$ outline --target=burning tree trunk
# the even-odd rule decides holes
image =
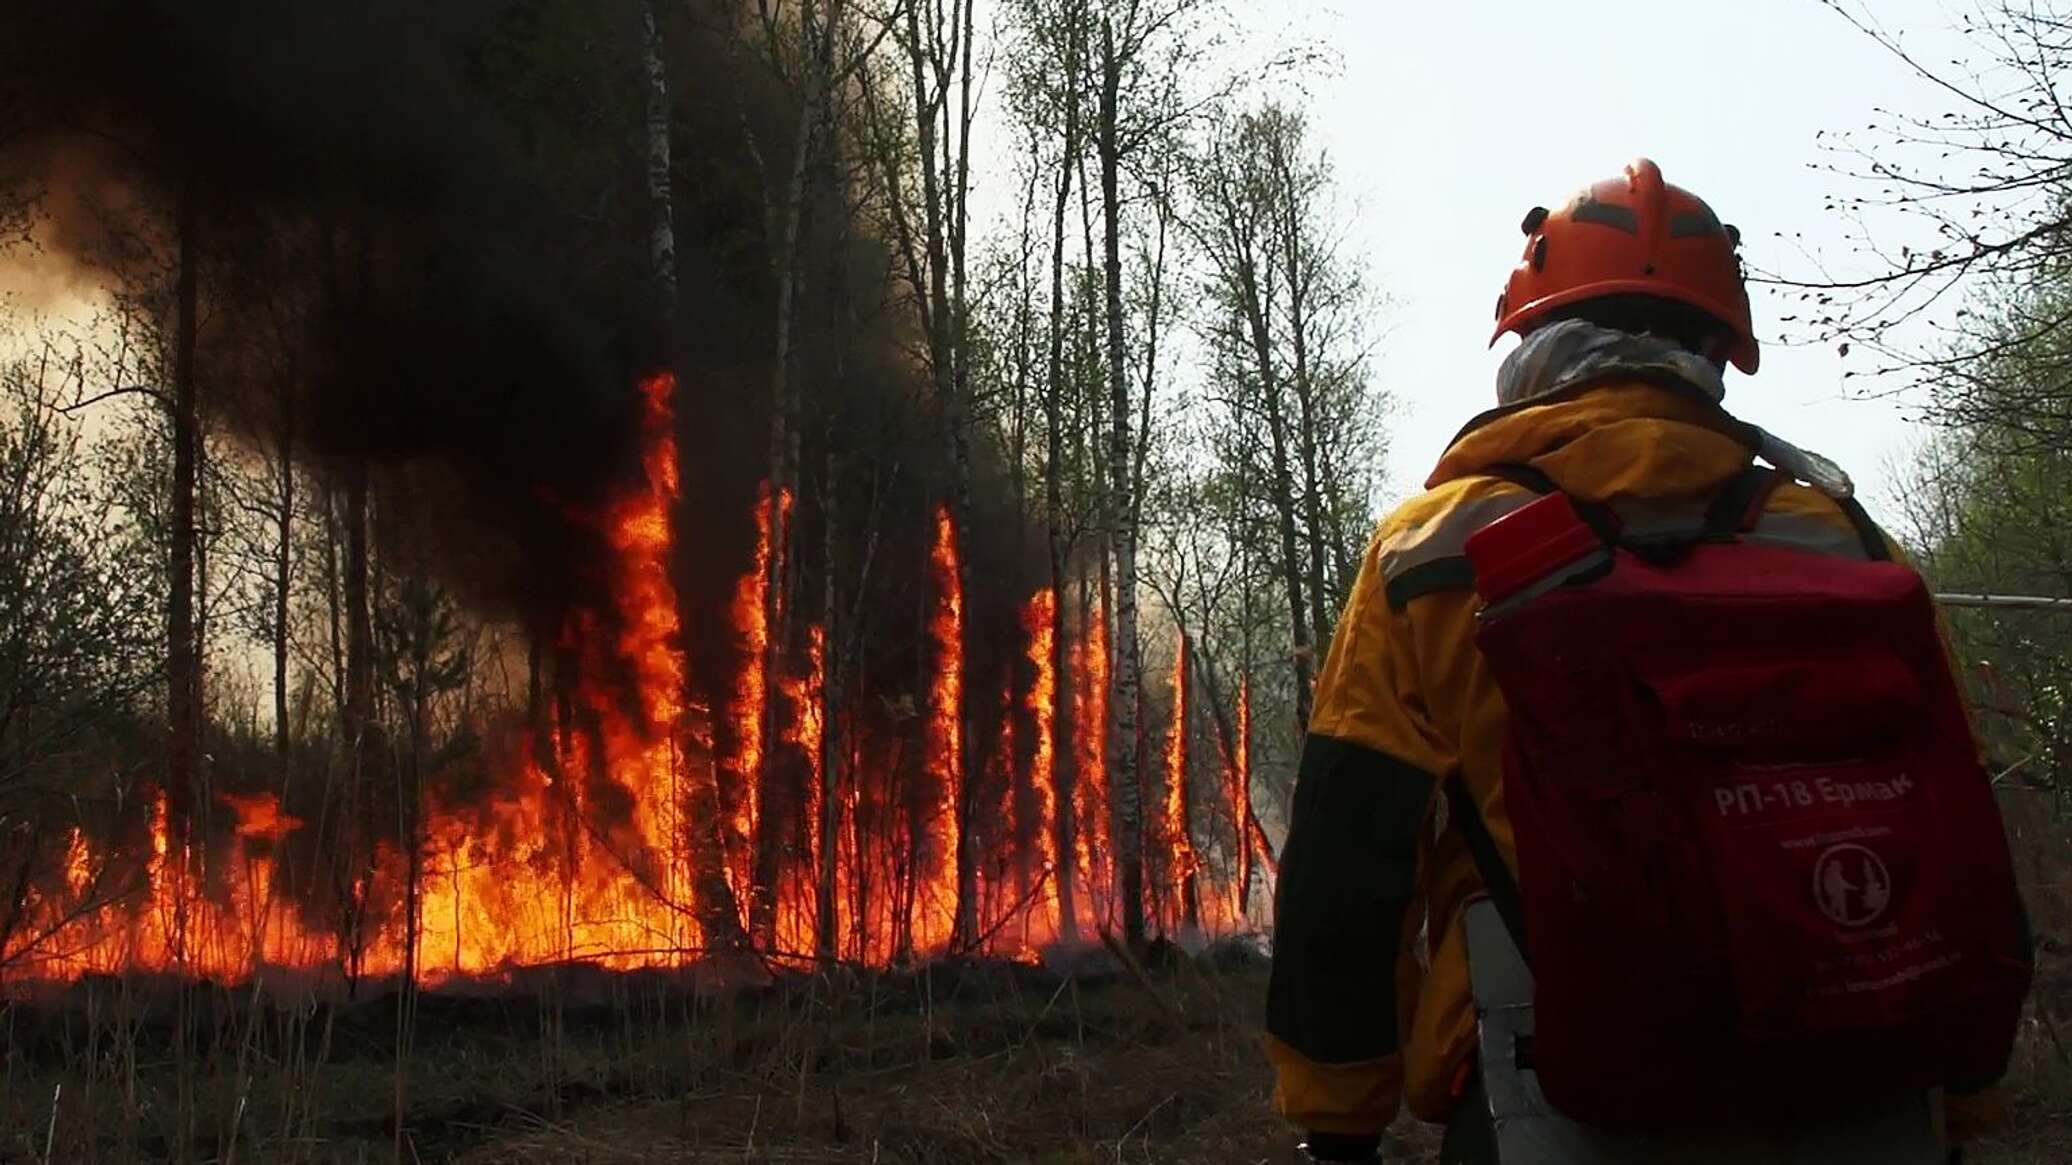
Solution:
[[[674,740],[673,756],[686,790],[681,807],[696,913],[707,946],[723,952],[739,951],[747,945],[736,903],[724,872],[719,790],[711,750],[709,714],[680,691],[667,694],[679,714],[669,723],[657,726]],[[660,421],[667,444],[667,502],[674,504],[676,476],[673,418],[668,399],[675,386],[674,366],[677,299],[668,78],[655,2],[643,4],[642,53],[647,79],[646,130],[651,272],[658,333],[669,356],[667,377],[644,393],[650,427]]]
[[[776,219],[778,226],[772,265],[777,291],[767,477],[776,496],[788,499],[795,484],[799,394],[791,369],[800,277],[799,250],[808,176],[823,134],[834,48],[846,0],[831,0],[823,20],[813,0],[803,0],[799,7],[800,44],[807,48],[801,63],[803,82],[791,164]],[[753,772],[746,773],[755,800],[750,889],[750,935],[766,946],[773,938],[782,840],[796,797],[785,796],[791,775],[775,764],[777,750],[765,747]],[[790,638],[786,596],[791,575],[791,530],[788,505],[772,510],[766,529],[768,560],[761,579],[760,597],[766,634],[760,647],[764,675],[777,676]],[[779,735],[775,703],[764,702],[759,735],[768,743]]]
[[[954,54],[961,43],[960,106],[948,242],[952,264],[953,375],[948,403],[948,419],[952,437],[954,501],[957,530],[970,531],[972,522],[972,409],[970,379],[971,346],[969,305],[966,300],[969,172],[972,128],[972,50],[975,39],[973,0],[964,0],[961,21],[953,18],[951,47]],[[977,917],[977,854],[973,846],[971,789],[975,785],[965,770],[972,752],[972,713],[960,696],[958,723],[960,799],[955,807],[957,819],[957,912],[952,937],[952,949],[963,950],[975,947],[979,938]],[[965,555],[957,556],[957,587],[960,597],[968,592],[969,578]],[[961,661],[967,646],[960,614],[958,653]]]
[[[1111,656],[1105,608],[1087,592],[1091,582],[1082,576],[1080,602],[1082,627],[1073,674],[1078,677],[1077,718],[1074,734],[1079,759],[1075,785],[1077,824],[1075,838],[1089,900],[1087,912],[1099,930],[1111,925],[1114,899],[1110,774],[1107,764],[1110,733]]]
[[[1195,856],[1191,837],[1188,738],[1189,687],[1188,680],[1189,650],[1185,627],[1178,629],[1171,685],[1172,712],[1166,750],[1164,820],[1167,892],[1177,899],[1178,922],[1185,930],[1196,931],[1200,928],[1199,907],[1195,877]]]
[[[817,867],[815,872],[814,951],[817,959],[829,963],[837,957],[840,936],[837,902],[842,797],[840,708],[842,699],[841,658],[825,663],[820,693],[819,809]],[[822,513],[822,622],[827,644],[841,644],[841,625],[837,622],[836,557],[839,505],[837,488],[839,463],[834,444],[834,410],[829,408],[826,421]]]
[[[1028,773],[1035,813],[1033,827],[1021,833],[1033,840],[1033,868],[1027,872],[1037,886],[1033,900],[1040,904],[1051,926],[1062,932],[1064,924],[1060,906],[1071,901],[1063,880],[1072,866],[1061,858],[1062,845],[1070,845],[1069,811],[1060,813],[1061,804],[1069,810],[1069,801],[1061,799],[1057,780],[1058,624],[1056,592],[1047,588],[1035,593],[1023,608],[1022,625],[1028,637],[1026,655],[1035,675],[1027,696],[1028,718],[1033,734]]]
[[[1221,760],[1226,807],[1231,825],[1233,875],[1231,888],[1234,917],[1241,924],[1245,915],[1250,873],[1250,838],[1247,822],[1250,818],[1249,779],[1250,718],[1248,681],[1241,678],[1234,711],[1226,710],[1217,666],[1209,651],[1201,648],[1193,653],[1209,707]]]
[[[194,602],[199,414],[195,361],[198,324],[198,196],[193,179],[185,181],[179,195],[174,398],[173,406],[174,456],[167,657],[169,733],[165,800],[170,807],[172,835],[157,873],[169,881],[173,913],[171,953],[183,981],[177,1000],[175,1050],[179,1080],[176,1108],[178,1160],[187,1161],[189,1134],[196,1116],[191,1065],[194,1041],[191,1000],[185,983],[192,817],[199,794],[202,722],[201,675]]]
[[[907,147],[898,135],[885,135],[876,143],[890,218],[926,346],[928,372],[950,439],[952,454],[951,511],[960,532],[969,524],[971,451],[968,369],[970,334],[962,295],[970,133],[972,2],[951,3],[930,9],[928,27],[922,26],[922,4],[906,5],[904,28],[922,206],[918,240],[905,186],[910,172],[899,164]],[[953,945],[967,945],[977,938],[976,855],[966,851],[953,865],[959,900],[953,910]],[[958,764],[969,756],[970,716],[961,705],[956,713]],[[956,126],[948,124],[949,95],[962,64],[964,100]],[[957,839],[965,837],[969,806],[953,802]],[[876,103],[869,69],[858,74],[866,104]],[[960,790],[968,785],[960,771],[956,783]]]
[[[366,895],[369,884],[363,870],[372,857],[372,848],[361,834],[372,812],[368,791],[374,760],[372,716],[373,694],[373,646],[369,607],[368,500],[368,468],[364,460],[352,459],[345,468],[346,509],[344,595],[346,610],[346,705],[345,728],[349,770],[346,796],[341,807],[341,880],[349,982],[356,985],[367,938]]]

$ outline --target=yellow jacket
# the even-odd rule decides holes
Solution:
[[[1446,1121],[1477,1033],[1459,916],[1481,882],[1458,831],[1438,827],[1441,781],[1459,773],[1506,859],[1516,862],[1500,782],[1506,708],[1474,645],[1476,603],[1460,557],[1466,536],[1534,496],[1486,471],[1505,464],[1528,464],[1579,500],[1611,504],[1633,528],[1652,519],[1692,526],[1708,500],[1750,462],[1751,453],[1725,412],[1703,399],[1641,382],[1612,382],[1570,397],[1491,413],[1454,441],[1418,496],[1387,517],[1370,544],[1321,671],[1277,890],[1274,976],[1269,990],[1267,1049],[1277,1071],[1276,1107],[1290,1122],[1313,1132],[1360,1135],[1381,1132],[1402,1103],[1423,1120]],[[1861,558],[1864,536],[1840,506],[1811,488],[1792,483],[1775,490],[1752,537]],[[1951,1131],[1961,1134],[1992,1118],[1992,1096],[1951,1107]]]

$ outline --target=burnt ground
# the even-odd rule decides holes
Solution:
[[[420,995],[399,1139],[396,1127],[398,999],[392,993],[357,1002],[285,1004],[249,990],[186,992],[194,1043],[184,1054],[172,1037],[181,994],[162,985],[103,983],[7,1011],[5,1080],[0,1082],[0,1162],[382,1162],[396,1159],[472,1165],[680,1162],[912,1162],[916,1163],[1293,1162],[1292,1138],[1267,1109],[1268,1074],[1257,1044],[1265,968],[1228,952],[1223,960],[1169,958],[1143,976],[1101,960],[1067,975],[1012,965],[937,966],[922,972],[793,976],[721,1001],[660,978],[567,973],[488,992]],[[2041,1018],[2028,1025],[2010,1077],[2010,1122],[1969,1160],[2008,1165],[2072,1160],[2072,1072]],[[2072,958],[2048,956],[2038,995],[2049,1017],[2072,1016]],[[1391,1139],[1402,1160],[1432,1161],[1434,1131],[1406,1121]],[[177,1140],[184,1082],[190,1134]]]

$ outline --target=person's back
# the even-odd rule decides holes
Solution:
[[[1752,374],[1759,363],[1731,228],[1643,160],[1557,211],[1528,214],[1526,254],[1498,306],[1498,330],[1525,334],[1499,375],[1497,408],[1471,422],[1444,454],[1422,493],[1385,520],[1370,546],[1321,672],[1276,897],[1275,967],[1268,1002],[1268,1047],[1278,1073],[1277,1104],[1319,1160],[1366,1160],[1401,1102],[1422,1119],[1449,1123],[1447,1161],[1496,1160],[1490,1096],[1512,1086],[1479,1051],[1513,1006],[1529,1011],[1532,983],[1487,903],[1475,849],[1494,880],[1508,880],[1518,860],[1503,790],[1511,724],[1497,674],[1476,646],[1482,610],[1468,539],[1554,490],[1634,539],[1696,531],[1727,514],[1734,540],[1857,562],[1894,552],[1850,497],[1850,482],[1835,466],[1736,420],[1721,407],[1725,362]],[[1532,1161],[1626,1160],[1619,1147],[1518,1124],[1546,1149]],[[1990,1092],[1948,1104],[1953,1139],[1992,1117]],[[1820,872],[1848,902],[1866,910],[1862,871],[1833,864]],[[1933,1139],[1879,1113],[1870,1120],[1895,1142]],[[1721,1161],[1785,1160],[1751,1151]],[[1456,780],[1454,813],[1440,791]],[[1758,455],[1782,473],[1752,471]],[[1943,1082],[1973,1090],[1989,1080]]]

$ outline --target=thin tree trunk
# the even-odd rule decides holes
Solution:
[[[802,274],[798,259],[808,175],[818,139],[823,108],[821,95],[842,0],[831,3],[824,31],[817,29],[815,0],[802,0],[800,7],[801,43],[808,46],[792,160],[777,215],[779,233],[772,265],[778,291],[770,404],[770,435],[766,473],[768,493],[766,517],[769,551],[761,585],[766,635],[759,664],[773,681],[781,672],[789,637],[787,582],[791,574],[790,508],[783,501],[795,492],[796,392],[791,373],[792,346]],[[762,719],[761,771],[742,775],[754,785],[747,793],[756,803],[750,898],[750,935],[756,943],[767,946],[774,942],[778,866],[792,798],[785,797],[778,758],[779,701],[767,699],[757,713]]]
[[[1272,342],[1266,304],[1262,300],[1255,257],[1248,253],[1239,258],[1238,267],[1243,312],[1247,323],[1268,422],[1272,497],[1280,555],[1280,569],[1289,610],[1292,659],[1295,676],[1295,709],[1298,737],[1307,732],[1312,700],[1311,613],[1304,603],[1302,567],[1297,548],[1294,489],[1289,461],[1287,425],[1281,384]]]
[[[356,984],[365,938],[364,864],[372,858],[371,852],[363,852],[362,832],[372,813],[368,789],[372,776],[373,643],[369,609],[368,500],[368,468],[365,460],[354,458],[347,462],[344,599],[346,608],[346,736],[349,773],[341,820],[344,843],[339,847],[343,885],[346,889],[346,920],[350,979]]]
[[[177,964],[187,957],[185,927],[192,814],[198,796],[201,722],[198,643],[196,639],[194,591],[198,455],[200,438],[196,354],[198,319],[198,194],[190,178],[180,192],[173,422],[174,454],[167,655],[169,732],[165,798],[167,807],[169,872],[175,909],[173,952]],[[190,1133],[197,1117],[194,1092],[192,1006],[184,967],[177,1001],[175,1057],[177,1078],[175,1161],[191,1160]]]
[[[847,659],[837,583],[841,503],[841,461],[838,454],[839,417],[847,395],[847,351],[855,332],[855,312],[844,267],[849,240],[847,216],[836,222],[836,235],[831,253],[828,282],[835,301],[835,321],[839,330],[832,343],[833,367],[820,399],[823,451],[820,511],[822,518],[821,569],[821,621],[823,649],[820,696],[819,819],[815,899],[815,954],[823,963],[832,963],[839,955],[841,935],[838,900],[840,833],[843,823],[843,669]],[[840,188],[842,137],[830,129],[824,154],[829,186]],[[823,91],[823,124],[833,127],[832,94]],[[858,580],[859,599],[865,585]]]
[[[1177,749],[1178,813],[1177,827],[1181,835],[1176,840],[1183,863],[1180,873],[1182,922],[1184,931],[1199,933],[1201,926],[1197,864],[1192,837],[1193,788],[1188,715],[1192,705],[1188,664],[1190,641],[1184,624],[1180,628],[1177,648],[1182,657],[1176,675],[1174,730],[1178,735]]]
[[[328,475],[321,481],[325,545],[324,572],[327,612],[327,634],[330,664],[328,681],[336,723],[341,727],[345,724],[347,703],[342,598],[342,571],[340,566],[342,534],[340,527],[338,489],[335,479]]]
[[[1145,476],[1148,457],[1153,389],[1156,382],[1164,313],[1164,279],[1167,251],[1167,233],[1171,220],[1170,205],[1164,192],[1157,193],[1158,205],[1155,249],[1149,272],[1149,299],[1146,315],[1146,329],[1137,430],[1134,440],[1130,521],[1133,529],[1140,528],[1145,489]]]
[[[199,434],[198,386],[196,376],[198,196],[190,183],[182,192],[179,223],[173,419],[174,451],[171,512],[167,658],[169,731],[166,798],[175,847],[183,846],[198,787],[200,746],[199,661],[196,642],[194,577],[197,534],[197,482]]]
[[[647,152],[646,179],[650,213],[652,217],[649,241],[650,276],[656,288],[660,315],[659,322],[665,333],[673,330],[677,285],[671,182],[672,165],[669,96],[664,48],[657,12],[657,0],[647,0],[642,9],[642,58],[647,81],[645,128]]]
[[[835,413],[831,407],[825,411],[825,449],[823,477],[822,618],[824,650],[821,691],[820,814],[818,863],[815,902],[815,952],[820,961],[830,962],[837,957],[840,934],[836,900],[842,787],[841,744],[842,659],[835,655],[840,643],[836,582],[837,531],[839,512],[839,464],[835,448]],[[836,381],[840,383],[840,359],[838,355]]]
[[[1069,943],[1077,940],[1076,874],[1076,751],[1073,746],[1073,675],[1068,644],[1068,552],[1062,505],[1064,418],[1064,344],[1067,325],[1064,286],[1066,223],[1079,147],[1079,27],[1076,9],[1067,33],[1065,134],[1061,146],[1053,209],[1047,373],[1042,402],[1046,432],[1044,502],[1050,576],[1056,611],[1052,641],[1052,670],[1057,683],[1053,707],[1056,814],[1057,887],[1060,906],[1060,938]]]
[[[1332,632],[1325,587],[1326,528],[1319,477],[1315,393],[1309,348],[1309,298],[1311,267],[1303,236],[1305,190],[1299,185],[1289,153],[1295,128],[1289,121],[1274,122],[1267,144],[1276,179],[1274,186],[1281,204],[1280,242],[1289,298],[1289,334],[1294,358],[1290,385],[1297,399],[1299,428],[1297,445],[1303,476],[1302,502],[1308,534],[1308,595],[1312,624],[1311,643],[1326,644]]]
[[[1015,318],[1014,343],[1015,362],[1009,424],[1011,490],[1018,522],[1025,522],[1027,517],[1027,397],[1032,371],[1032,334],[1035,307],[1029,269],[1032,227],[1036,210],[1036,193],[1041,173],[1038,150],[1032,141],[1028,175],[1024,190],[1016,288],[1018,299]]]
[[[1143,943],[1143,823],[1138,695],[1140,687],[1141,654],[1137,638],[1135,535],[1132,513],[1131,416],[1125,346],[1121,275],[1118,108],[1121,62],[1116,53],[1112,23],[1104,17],[1102,31],[1102,79],[1099,116],[1104,248],[1107,367],[1111,413],[1107,517],[1116,570],[1115,589],[1116,660],[1111,708],[1114,726],[1111,770],[1119,829],[1116,843],[1121,884],[1124,941],[1134,949]]]
[[[364,460],[349,461],[346,471],[345,563],[344,598],[346,609],[347,738],[356,781],[365,780],[371,767],[371,747],[373,688],[373,642],[369,604],[368,467]]]
[[[954,364],[948,421],[952,436],[956,523],[958,540],[957,583],[960,596],[971,595],[968,543],[973,521],[969,310],[967,300],[967,256],[969,170],[973,116],[971,107],[974,0],[964,0],[961,20],[953,20],[952,50],[961,50],[960,106],[949,243],[952,272],[952,309],[949,316]],[[957,715],[958,748],[957,847],[956,853],[957,903],[951,946],[956,951],[974,946],[979,938],[977,862],[973,817],[975,781],[969,779],[973,741],[972,702],[961,687]],[[959,621],[959,658],[970,659],[971,618]]]
[[[275,553],[276,588],[273,598],[273,653],[275,720],[275,753],[285,782],[291,744],[289,709],[289,612],[292,578],[293,521],[296,487],[294,462],[295,418],[291,391],[285,384],[281,392],[282,426],[279,438],[279,475],[276,498],[279,509]]]
[[[1226,706],[1214,655],[1206,645],[1196,644],[1194,675],[1198,673],[1208,704],[1219,755],[1228,778],[1230,795],[1228,807],[1232,832],[1233,889],[1239,917],[1243,915],[1248,872],[1245,797],[1239,789],[1241,783],[1240,742],[1243,737],[1232,711]]]
[[[411,652],[407,718],[409,741],[405,772],[396,785],[397,843],[404,853],[406,870],[403,921],[403,968],[396,1015],[392,1127],[394,1160],[399,1165],[412,1160],[414,1153],[407,1130],[410,1067],[413,1049],[421,912],[421,850],[417,822],[424,759],[423,738],[425,726],[429,631],[416,622],[421,614],[405,608],[401,616],[408,622]]]
[[[1256,824],[1251,801],[1251,746],[1252,732],[1251,697],[1254,660],[1254,616],[1250,540],[1240,539],[1240,625],[1241,629],[1238,684],[1238,720],[1234,758],[1239,768],[1237,782],[1239,818],[1236,825],[1240,850],[1240,906],[1248,905],[1251,897],[1252,873],[1250,831]],[[1248,475],[1248,457],[1242,461],[1239,475],[1241,484]]]
[[[946,52],[938,35],[923,41],[918,2],[907,6],[908,49],[915,108],[916,142],[923,188],[927,310],[924,319],[935,398],[942,406],[952,445],[953,496],[951,505],[957,545],[964,546],[969,526],[971,461],[967,411],[962,397],[963,321],[952,316],[962,312],[962,187],[969,181],[965,170],[949,155],[968,152],[969,108],[961,110],[962,142],[943,125],[950,79],[960,49],[969,43],[963,15],[952,0],[950,40]],[[955,761],[941,777],[949,812],[948,829],[955,897],[950,945],[953,950],[965,949],[977,936],[976,867],[970,841],[967,768],[969,756],[968,702],[961,687],[953,714],[957,742]],[[961,551],[958,558],[958,587],[963,590],[967,573]],[[960,626],[958,652],[965,651],[964,632]],[[931,61],[937,77],[932,89],[929,74]],[[953,292],[953,261],[959,270]]]

